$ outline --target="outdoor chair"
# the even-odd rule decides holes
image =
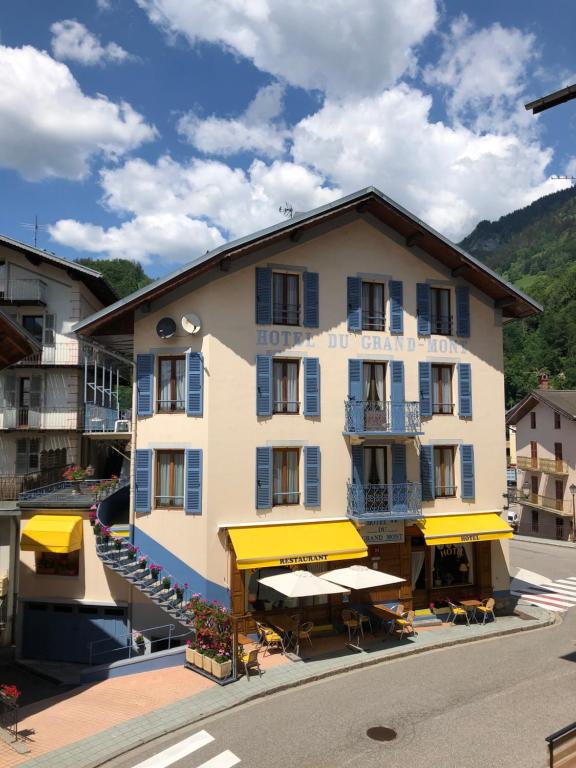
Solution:
[[[464,618],[468,627],[470,627],[470,621],[469,617],[468,612],[464,607],[456,605],[450,601],[447,601],[450,609],[447,620],[447,623],[452,622],[453,625],[457,618]]]
[[[417,632],[414,627],[414,620],[415,612],[411,610],[403,613],[399,618],[395,620],[394,626],[394,630],[398,635],[398,639],[401,640],[404,635],[412,635],[417,636]]]
[[[371,618],[369,614],[359,613],[357,615],[361,625],[368,624],[371,633],[373,633],[373,630]]]
[[[484,625],[486,622],[487,617],[489,614],[492,616],[492,620],[495,621],[494,606],[495,608],[495,601],[493,597],[483,600],[482,606],[477,606],[475,610],[482,615],[482,622],[478,622]]]
[[[304,623],[299,627],[298,640],[307,639],[311,647],[312,645],[311,633],[315,624],[310,621]]]
[[[351,642],[352,636],[352,631],[359,632],[362,636],[364,636],[362,624],[359,620],[356,614],[350,610],[346,609],[341,611],[341,616],[343,624],[347,627],[348,632],[348,636],[349,642]]]
[[[249,682],[250,676],[250,669],[257,668],[260,678],[262,674],[258,657],[258,648],[250,650],[248,653],[243,653],[240,658],[241,662],[243,663],[245,674]]]
[[[265,654],[270,652],[270,649],[275,647],[281,649],[283,654],[285,651],[284,641],[281,635],[271,628],[257,622],[256,624],[261,643],[265,649]]]

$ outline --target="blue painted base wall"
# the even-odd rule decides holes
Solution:
[[[142,554],[146,556],[153,562],[162,566],[179,584],[188,583],[190,591],[199,593],[208,600],[216,600],[230,608],[230,594],[228,589],[210,581],[154,539],[135,526],[133,530],[133,544],[140,548]]]

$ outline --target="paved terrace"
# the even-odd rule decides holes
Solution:
[[[367,640],[366,649],[358,654],[342,648],[342,637],[331,653],[293,662],[280,655],[268,655],[263,659],[263,677],[253,675],[223,688],[190,671],[181,667],[108,680],[94,685],[79,687],[70,692],[22,709],[22,729],[29,732],[30,753],[22,757],[0,742],[0,768],[8,768],[26,763],[27,768],[93,768],[139,745],[242,703],[279,691],[344,672],[422,652],[553,625],[557,619],[547,611],[531,606],[522,606],[519,615],[502,617],[484,626],[449,626],[422,628],[417,638],[398,641],[395,637],[377,642]]]

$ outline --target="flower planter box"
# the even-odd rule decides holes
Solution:
[[[187,646],[185,653],[186,662],[193,665],[202,667],[202,663],[200,654],[193,647]],[[199,664],[196,660],[196,655],[199,659]]]
[[[230,660],[220,663],[212,659],[212,674],[217,678],[222,680],[230,676],[232,672],[232,660]]]
[[[206,655],[202,655],[202,667],[204,671],[210,673],[208,674],[212,674],[212,658]]]

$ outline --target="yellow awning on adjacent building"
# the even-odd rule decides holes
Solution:
[[[484,513],[426,517],[415,522],[423,532],[427,545],[436,545],[485,541],[507,538],[511,538],[513,534],[511,527],[495,513]]]
[[[367,546],[350,520],[288,524],[259,525],[227,529],[237,557],[237,566],[240,570],[279,566],[302,565],[367,557]]]
[[[82,541],[82,530],[83,520],[81,516],[63,515],[34,515],[26,524],[21,537],[21,549],[25,551],[61,553],[69,553],[81,549]]]

